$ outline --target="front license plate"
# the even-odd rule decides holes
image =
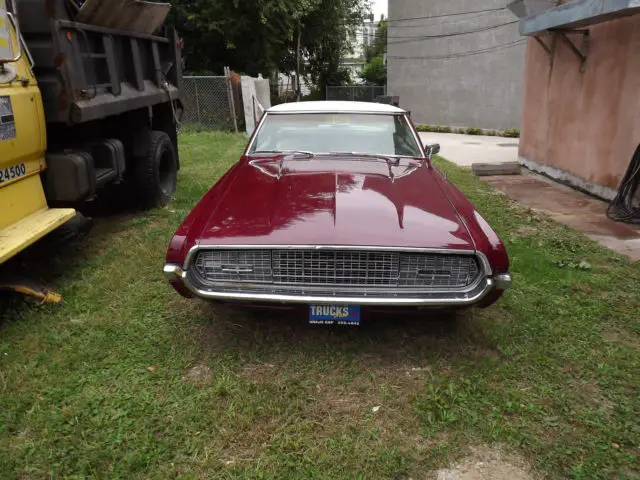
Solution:
[[[309,314],[309,324],[328,325],[335,325],[360,326],[360,306],[326,305],[310,305]]]
[[[6,182],[25,176],[27,172],[26,165],[23,163],[15,165],[5,168],[0,168],[0,183]]]

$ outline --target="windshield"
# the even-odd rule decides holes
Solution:
[[[355,153],[377,155],[417,157],[424,157],[414,136],[406,116],[402,114],[377,115],[373,114],[325,113],[311,113],[309,114],[268,114],[256,136],[248,153],[273,152],[302,152],[315,154],[338,153]]]

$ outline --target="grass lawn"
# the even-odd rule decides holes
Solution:
[[[512,259],[515,287],[496,307],[461,314],[453,326],[434,321],[426,312],[423,318],[380,318],[355,329],[310,327],[303,316],[280,313],[248,313],[181,298],[166,284],[161,271],[167,242],[182,218],[223,172],[235,161],[245,142],[242,136],[200,133],[181,136],[182,166],[176,199],[167,208],[140,214],[100,219],[89,237],[64,248],[33,249],[24,261],[66,297],[65,307],[36,306],[16,297],[0,297],[0,478],[114,478],[419,479],[465,455],[471,447],[498,444],[528,461],[541,476],[556,478],[638,478],[640,439],[640,266],[594,243],[581,234],[515,204],[473,176],[443,160],[436,161],[465,192],[506,241]]]

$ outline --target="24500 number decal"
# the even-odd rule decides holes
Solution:
[[[22,164],[14,165],[4,169],[0,169],[0,183],[8,182],[17,178],[25,176],[27,172],[25,163],[20,163]]]

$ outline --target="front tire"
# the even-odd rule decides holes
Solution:
[[[135,159],[133,182],[139,203],[142,208],[149,208],[167,205],[176,190],[177,174],[177,157],[175,148],[170,138],[164,131],[151,131],[146,155]]]

